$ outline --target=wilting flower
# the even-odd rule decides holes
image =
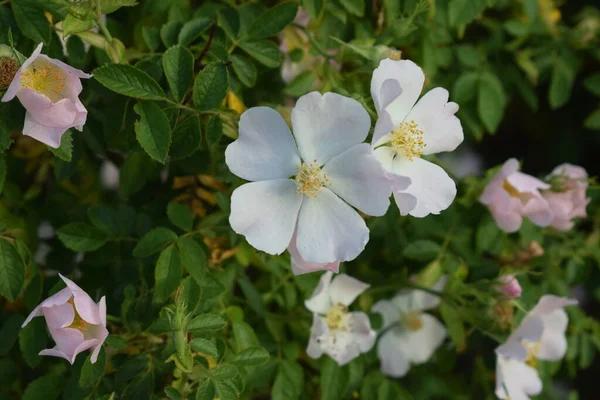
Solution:
[[[480,199],[490,210],[499,227],[506,232],[515,232],[521,227],[523,217],[527,217],[535,224],[542,227],[548,226],[552,222],[553,214],[548,201],[541,195],[540,190],[549,189],[550,185],[519,171],[519,162],[513,158],[506,161],[499,172],[490,182],[485,189]]]
[[[394,177],[393,194],[402,215],[409,214],[416,217],[424,217],[430,214],[438,214],[452,203],[456,194],[456,186],[454,182],[442,168],[421,158],[421,156],[454,150],[463,140],[463,131],[459,120],[454,115],[458,110],[458,104],[448,101],[449,96],[448,91],[442,88],[434,88],[417,101],[423,87],[425,77],[420,67],[408,60],[398,60],[384,59],[374,72],[371,83],[371,92],[379,117],[375,128],[372,142],[375,152],[385,169]]]
[[[106,306],[105,297],[101,298],[97,305],[90,296],[72,281],[59,274],[60,278],[64,281],[67,287],[45,300],[35,308],[22,325],[24,327],[35,317],[43,315],[51,335],[56,343],[55,348],[42,350],[39,355],[62,357],[73,364],[77,355],[88,349],[92,349],[91,362],[95,363],[103,343],[108,335],[106,327]]]
[[[550,225],[557,230],[570,230],[574,225],[573,219],[577,217],[587,217],[586,207],[591,199],[586,197],[586,192],[588,185],[588,175],[585,169],[581,167],[569,164],[562,164],[554,169],[548,178],[551,184],[551,189],[542,192],[543,197],[548,201],[554,217]]]
[[[305,262],[327,263],[352,260],[364,249],[369,237],[369,231],[363,219],[351,206],[369,215],[383,216],[389,206],[390,184],[368,144],[361,144],[369,132],[370,118],[358,101],[333,93],[322,94],[314,92],[301,97],[292,112],[293,136],[281,116],[275,110],[265,107],[252,107],[241,116],[239,124],[239,138],[228,146],[225,153],[227,165],[234,174],[251,182],[236,189],[232,194],[230,223],[234,231],[245,236],[249,243],[256,248],[271,254],[280,254],[289,246],[295,231],[297,252]]]
[[[6,102],[11,100],[16,96],[25,108],[27,110],[22,134],[29,136],[54,148],[58,148],[63,134],[69,129],[73,127],[81,131],[86,121],[87,111],[77,96],[82,92],[81,78],[90,78],[91,76],[60,61],[41,54],[42,44],[41,42],[34,52],[20,67],[3,97],[1,101]]]
[[[343,274],[337,275],[332,279],[333,273],[328,271],[321,278],[319,284],[310,298],[305,301],[306,306],[313,314],[313,324],[311,330],[311,337],[306,351],[309,357],[318,358],[324,353],[330,356],[340,365],[344,365],[361,354],[367,352],[375,345],[376,333],[371,328],[368,316],[362,312],[350,312],[348,307],[357,297],[367,289],[369,285],[347,275]]]
[[[522,290],[518,280],[515,278],[514,274],[511,274],[503,276],[499,279],[501,283],[496,289],[501,292],[506,298],[511,299],[517,298],[521,296]]]
[[[563,358],[567,349],[567,343],[565,334],[568,323],[568,317],[563,307],[577,304],[577,300],[551,295],[544,295],[537,304],[526,316],[518,328],[509,337],[507,341],[496,349],[497,357],[497,371],[496,394],[500,399],[529,399],[528,395],[536,395],[541,392],[542,384],[536,370],[538,360],[556,361]]]
[[[384,322],[383,328],[385,331],[379,341],[377,350],[381,363],[381,368],[384,374],[393,377],[402,377],[408,372],[412,364],[421,364],[427,362],[436,350],[443,342],[447,335],[445,327],[433,316],[423,311],[438,307],[440,302],[439,297],[420,290],[403,290],[391,300],[381,300],[374,305],[372,310],[381,314]],[[441,278],[434,287],[437,291],[442,289],[445,283],[445,278]]]

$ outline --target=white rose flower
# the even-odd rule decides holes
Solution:
[[[376,333],[371,328],[368,316],[362,312],[350,312],[347,307],[362,293],[370,286],[347,275],[341,274],[332,279],[333,273],[328,271],[321,278],[319,284],[313,293],[312,297],[305,301],[306,307],[313,312],[313,324],[311,330],[311,337],[306,351],[308,356],[317,359],[324,353],[334,359],[340,366],[346,364],[361,354],[369,351],[374,345],[376,338]]]
[[[294,137],[282,117],[275,110],[265,107],[254,107],[243,113],[239,123],[239,138],[226,148],[226,164],[234,174],[251,182],[236,189],[232,194],[230,223],[234,231],[245,236],[251,245],[270,254],[280,254],[289,246],[295,231],[297,236],[296,247],[303,262],[328,263],[352,260],[360,254],[368,241],[369,231],[363,219],[351,206],[355,207],[365,214],[379,216],[385,214],[389,205],[390,183],[368,144],[361,143],[369,132],[370,118],[362,106],[355,100],[333,93],[312,92],[299,99],[291,115]]]
[[[421,290],[413,289],[402,291],[391,300],[381,300],[374,305],[372,310],[381,314],[384,322],[383,328],[385,331],[379,340],[377,349],[381,364],[382,373],[392,377],[401,377],[407,374],[412,364],[421,364],[427,362],[436,350],[443,342],[447,335],[446,328],[435,317],[423,311],[438,307],[440,302],[439,297]],[[433,287],[437,290],[442,290],[446,279],[442,278]]]
[[[448,91],[442,88],[434,88],[417,101],[423,87],[425,77],[421,68],[411,61],[384,59],[374,72],[371,83],[371,93],[379,116],[375,129],[372,142],[376,155],[388,173],[395,177],[393,188],[394,197],[402,215],[409,214],[416,217],[424,217],[430,214],[438,214],[452,203],[456,195],[456,186],[454,182],[442,168],[421,158],[421,156],[454,150],[464,139],[461,122],[454,115],[458,110],[458,104],[448,101],[449,96]]]

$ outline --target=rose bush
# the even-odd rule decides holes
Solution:
[[[600,10],[584,1],[509,0],[268,0],[3,0],[0,4],[0,399],[277,399],[453,400],[476,399],[595,399],[595,378],[600,361],[600,212],[597,190],[600,77],[598,73]]]

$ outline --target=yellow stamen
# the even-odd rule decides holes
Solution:
[[[520,197],[520,192],[505,179],[503,183],[503,189],[507,191],[511,197]]]
[[[525,362],[533,368],[537,368],[538,364],[538,360],[537,358],[539,354],[540,350],[540,342],[536,342],[530,343],[532,342],[522,341],[523,345],[527,348],[528,352],[526,357]]]
[[[67,301],[73,306],[74,315],[75,314],[73,322],[68,326],[65,328],[70,328],[78,330],[82,332],[87,328],[89,324],[84,320],[82,318],[78,313],[75,307],[74,303],[73,298],[72,298]]]
[[[327,175],[323,173],[316,160],[311,163],[304,163],[298,167],[298,173],[296,176],[296,181],[298,185],[297,189],[297,193],[306,195],[308,197],[316,197],[320,189],[329,182]]]
[[[20,79],[21,87],[30,89],[45,95],[54,102],[64,98],[63,91],[65,87],[66,78],[61,70],[55,66],[49,63],[37,63],[22,72]]]
[[[423,327],[423,323],[421,317],[421,313],[416,311],[410,311],[403,314],[401,320],[403,326],[407,329],[411,331],[418,331]]]
[[[328,326],[330,330],[350,330],[349,324],[350,316],[348,308],[344,304],[338,303],[331,307],[328,311],[326,315],[326,321]]]
[[[402,154],[406,158],[411,161],[415,158],[420,158],[426,145],[423,139],[423,132],[413,120],[403,122],[392,132],[391,143],[392,148],[398,153]]]

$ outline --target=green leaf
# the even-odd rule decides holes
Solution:
[[[196,400],[214,400],[217,396],[215,387],[213,383],[210,379],[206,379],[198,388],[196,395]]]
[[[478,63],[480,62],[481,58],[480,52],[474,46],[470,45],[460,45],[456,47],[456,52],[459,62],[465,66],[470,67],[477,67]]]
[[[210,18],[204,17],[200,17],[192,20],[184,24],[179,34],[178,39],[179,44],[185,47],[189,45],[194,41],[210,26],[212,22]]]
[[[209,110],[217,108],[225,97],[229,86],[228,70],[223,63],[218,62],[207,65],[198,75],[194,83],[193,96],[194,105],[200,110]]]
[[[224,328],[227,324],[226,320],[222,316],[215,314],[201,314],[192,319],[188,324],[186,328],[189,331],[205,330],[212,331],[220,330]]]
[[[231,7],[224,7],[218,10],[217,15],[219,25],[225,32],[230,39],[235,40],[238,38],[240,27],[240,17],[238,12],[235,8]]]
[[[576,73],[567,62],[560,58],[557,58],[554,62],[551,79],[549,93],[549,102],[552,109],[558,108],[566,104],[570,98]]]
[[[140,120],[136,122],[135,126],[136,138],[144,150],[154,159],[164,164],[167,157],[171,141],[171,127],[168,118],[158,105],[152,102],[139,102],[134,107],[134,111],[140,116]]]
[[[345,392],[348,379],[348,372],[347,368],[341,367],[331,358],[326,358],[322,364],[320,381],[321,383],[321,399],[326,400],[334,400],[339,399],[340,394]]]
[[[9,241],[4,238],[0,238],[0,293],[10,301],[15,301],[23,288],[25,271],[25,266],[23,260],[16,248]]]
[[[0,155],[0,194],[1,194],[4,187],[4,185],[6,181],[7,170],[6,161],[3,155]]]
[[[260,315],[264,314],[265,310],[265,306],[261,295],[258,291],[252,284],[252,283],[245,278],[241,278],[237,281],[249,305],[254,311]]]
[[[129,154],[119,170],[119,192],[125,197],[131,196],[143,188],[146,183],[152,176],[152,174],[157,173],[156,168],[159,164],[155,163],[144,151],[137,151]]]
[[[181,22],[177,21],[172,21],[163,25],[160,30],[160,36],[162,41],[166,48],[169,48],[176,44],[178,40],[178,36],[182,26]]]
[[[193,226],[193,216],[191,212],[187,206],[174,202],[170,202],[167,207],[167,215],[170,221],[176,226],[187,232],[191,231]]]
[[[421,261],[429,261],[435,258],[440,253],[441,247],[436,243],[432,241],[428,240],[418,240],[411,243],[405,247],[404,252],[404,256],[410,259]]]
[[[340,0],[340,1],[346,10],[350,13],[359,17],[363,17],[364,15],[365,4],[365,0]]]
[[[473,72],[468,71],[461,74],[454,84],[452,94],[453,100],[460,105],[465,103],[469,101],[474,97],[477,90],[477,86],[479,78],[477,74]]]
[[[165,93],[156,81],[146,73],[139,69],[130,65],[120,64],[109,64],[95,69],[93,72],[94,78],[107,88],[117,93],[130,97],[147,100],[164,100]]]
[[[158,28],[154,27],[146,26],[142,26],[142,34],[144,41],[150,50],[151,52],[155,52],[159,48],[160,44],[160,34]]]
[[[264,348],[255,346],[256,347],[249,347],[237,354],[231,361],[234,364],[241,366],[253,366],[265,364],[270,358],[269,354]]]
[[[178,235],[166,228],[162,227],[158,227],[150,231],[145,235],[141,239],[134,249],[133,252],[134,257],[140,258],[149,256],[163,250],[170,243],[178,239]]]
[[[478,90],[478,113],[484,125],[489,132],[494,133],[498,127],[502,119],[504,112],[504,108],[506,104],[506,96],[501,82],[495,74],[489,72],[485,72],[480,76]]]
[[[217,381],[227,380],[231,379],[237,375],[238,371],[236,367],[232,365],[228,364],[223,364],[218,367],[212,370],[211,371],[211,378]]]
[[[180,46],[173,46],[166,51],[163,56],[163,66],[164,72],[174,97],[177,102],[181,102],[184,98],[185,95],[193,80],[193,68],[194,60],[192,54],[186,49]]]
[[[182,277],[182,268],[178,249],[174,245],[170,245],[162,251],[158,259],[155,270],[155,301],[160,303],[166,300],[170,295],[178,287]]]
[[[14,314],[9,318],[5,318],[3,324],[1,329],[0,327],[0,356],[7,354],[12,348],[17,340],[22,324],[26,318],[19,314]]]
[[[88,208],[88,217],[94,226],[106,233],[106,234],[114,236],[118,235],[120,230],[120,226],[116,212],[110,207],[103,205],[97,204],[99,205],[94,205]]]
[[[311,16],[312,18],[317,19],[319,18],[323,9],[324,1],[325,0],[302,0],[302,5],[304,9],[306,9]]]
[[[273,36],[280,32],[289,24],[293,21],[297,13],[298,4],[294,2],[284,2],[270,8],[257,18],[252,23],[247,31],[249,36],[253,38],[261,38]]]
[[[55,148],[48,146],[48,149],[56,156],[62,160],[66,162],[71,162],[72,159],[73,147],[72,129],[68,129],[61,137],[60,147]]]
[[[22,357],[30,368],[35,368],[40,364],[41,360],[40,352],[46,348],[47,340],[47,327],[44,318],[37,317],[30,321],[28,325],[21,329],[19,333],[19,346]]]
[[[43,42],[47,44],[51,41],[51,27],[49,22],[44,14],[44,10],[33,0],[12,0],[11,3],[13,13],[18,26],[22,33],[28,38],[32,40],[36,43]]]
[[[87,357],[82,367],[80,376],[79,381],[79,385],[84,388],[88,388],[93,386],[104,376],[106,368],[106,357],[105,350],[102,348],[95,363],[91,364],[91,354]]]
[[[123,349],[127,348],[128,344],[127,340],[121,336],[111,334],[106,338],[105,345],[113,349]]]
[[[106,234],[97,228],[82,222],[75,222],[66,225],[60,228],[57,233],[60,240],[67,248],[77,252],[87,252],[97,250],[106,244],[107,240]]]
[[[234,387],[230,383],[230,381],[218,381],[214,382],[217,394],[216,398],[223,400],[238,400],[239,396]]]
[[[462,352],[466,346],[466,339],[465,332],[462,319],[460,315],[454,307],[450,305],[445,302],[441,302],[440,307],[440,312],[443,320],[448,330],[450,336],[456,347],[458,352]]]
[[[42,399],[47,400],[57,400],[64,386],[64,382],[62,377],[58,375],[46,375],[31,382],[27,387],[23,395],[22,400],[38,400]]]
[[[249,55],[265,66],[272,68],[278,67],[281,63],[282,59],[282,55],[277,45],[271,41],[267,40],[252,40],[248,41],[240,42],[239,46]]]
[[[178,160],[190,157],[192,155],[199,149],[202,139],[202,134],[200,122],[197,116],[193,115],[185,120],[176,127],[172,135],[172,142],[170,148],[170,155],[173,160]]]
[[[209,120],[206,126],[206,140],[209,146],[214,146],[218,143],[221,138],[223,134],[222,124],[221,120],[218,115],[213,115]]]
[[[482,12],[487,6],[487,0],[451,0],[449,4],[449,8],[448,12],[449,16],[449,21],[452,26],[466,24],[474,20],[478,14]]]
[[[584,85],[587,90],[591,93],[598,97],[600,97],[600,73],[597,72],[587,77],[584,81]]]
[[[482,220],[479,224],[476,234],[476,247],[479,252],[484,252],[492,250],[492,249],[502,243],[502,233],[495,222],[492,217],[487,217]]]
[[[587,116],[584,122],[584,126],[589,129],[598,130],[600,130],[600,109],[596,109],[596,110],[591,113],[591,114]]]
[[[188,272],[197,282],[201,282],[204,277],[204,272],[208,264],[208,259],[204,248],[192,237],[182,237],[179,239],[177,244],[180,251],[182,263]]]
[[[256,67],[253,62],[252,62],[245,57],[235,54],[231,56],[232,67],[235,73],[241,83],[248,87],[252,87],[256,84],[257,76],[257,71]]]
[[[68,14],[62,23],[62,27],[63,35],[66,36],[76,33],[83,32],[92,29],[95,25],[95,20],[83,20],[78,18],[71,14]]]
[[[117,10],[122,7],[129,7],[137,5],[136,0],[100,0],[101,4],[101,9],[102,13],[107,14],[111,13]]]
[[[299,97],[309,92],[313,87],[316,79],[314,71],[304,71],[294,78],[283,90],[285,94],[295,97]]]
[[[195,338],[190,341],[190,346],[194,352],[198,352],[211,357],[216,358],[218,357],[219,353],[217,348],[213,341],[207,339],[201,338]]]
[[[272,395],[274,400],[298,399],[303,392],[304,380],[304,375],[302,367],[296,362],[288,360],[283,360],[280,364],[276,378],[273,387]]]
[[[235,321],[232,325],[233,336],[235,340],[235,351],[240,352],[250,347],[258,346],[259,344],[256,334],[251,326],[245,322],[241,321]]]

